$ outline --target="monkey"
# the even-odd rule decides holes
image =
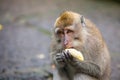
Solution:
[[[110,78],[111,69],[110,68],[110,55],[105,41],[100,31],[93,22],[86,18],[82,15],[78,13],[70,11],[66,11],[62,13],[61,13],[59,17],[56,20],[54,24],[52,37],[51,48],[51,56],[53,64],[55,65],[58,72],[58,76],[60,77],[60,80],[109,80]],[[69,51],[65,52],[65,49],[70,49],[68,48],[72,48],[77,50],[81,52],[84,58],[84,61],[81,61],[75,58],[71,55]]]

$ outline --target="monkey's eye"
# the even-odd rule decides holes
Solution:
[[[64,32],[60,30],[58,32],[57,30],[57,35],[65,34],[64,33]]]
[[[73,39],[78,40],[79,40],[79,37],[76,37]]]
[[[64,32],[60,30],[61,31],[57,31],[56,35],[60,38],[62,38],[64,36]]]
[[[71,30],[67,30],[67,33],[73,33],[75,31]]]

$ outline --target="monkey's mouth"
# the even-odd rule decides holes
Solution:
[[[70,47],[70,48],[75,49],[74,47]]]
[[[73,47],[70,47],[65,49],[75,49],[79,51],[81,51],[77,48]]]
[[[68,49],[76,49],[73,47],[68,47],[70,48],[65,48]]]

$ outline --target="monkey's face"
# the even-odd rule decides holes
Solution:
[[[74,48],[80,47],[81,41],[80,34],[79,30],[80,32],[80,28],[78,29],[77,30],[78,26],[72,25],[71,26],[63,27],[59,27],[55,28],[55,35],[57,39],[57,44],[58,42],[59,46],[60,44],[63,49]],[[80,27],[80,26],[79,25],[79,27]]]
[[[82,36],[83,28],[84,26],[85,28],[85,20],[83,16],[73,12],[71,12],[67,11],[69,12],[64,12],[64,13],[59,16],[61,17],[58,17],[55,23],[55,27],[54,25],[55,29],[54,30],[56,39],[57,41],[57,47],[59,47],[59,49],[73,48],[78,49],[76,48],[80,49],[81,45],[83,42]]]

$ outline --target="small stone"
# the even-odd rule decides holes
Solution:
[[[41,54],[37,55],[37,58],[42,59],[46,58],[45,57],[45,55],[44,54]]]
[[[3,27],[0,23],[0,32],[3,28]]]

